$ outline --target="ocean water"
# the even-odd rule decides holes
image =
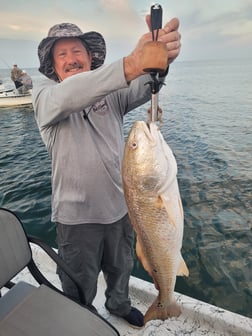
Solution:
[[[163,123],[161,130],[167,142],[174,152],[178,166],[178,179],[185,216],[183,248],[182,253],[190,271],[189,278],[177,278],[176,291],[252,318],[252,133],[252,64],[250,60],[229,60],[225,61],[177,62],[172,65],[165,85],[159,95],[160,106],[163,110]],[[55,226],[50,220],[50,161],[35,124],[32,108],[25,108],[8,108],[0,109],[0,206],[14,210],[20,217],[29,233],[37,235],[55,247]],[[146,120],[149,103],[128,114],[125,120],[125,137],[134,120]],[[136,258],[133,274],[144,279],[151,281]],[[7,84],[11,84],[9,80],[9,70],[0,69],[0,78]],[[35,82],[40,76],[36,69],[26,69]]]

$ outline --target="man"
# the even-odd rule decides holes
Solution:
[[[48,77],[33,87],[33,100],[35,116],[42,138],[52,158],[52,221],[56,222],[59,254],[77,274],[82,282],[87,304],[92,305],[97,289],[97,281],[99,273],[102,269],[107,286],[105,306],[110,312],[125,319],[133,326],[140,327],[144,325],[142,313],[131,305],[128,293],[129,280],[133,265],[133,230],[128,218],[121,180],[121,162],[124,148],[123,127],[123,116],[133,109],[149,100],[151,95],[150,88],[146,84],[151,78],[144,73],[141,66],[141,57],[144,44],[153,38],[150,32],[144,34],[131,54],[108,65],[103,65],[106,51],[105,42],[101,34],[94,32],[82,33],[78,26],[68,23],[63,23],[54,26],[50,29],[47,37],[39,44],[38,51],[41,73]],[[167,45],[169,63],[178,56],[180,49],[180,35],[178,31],[179,23],[177,19],[171,19],[159,33],[159,39]],[[67,295],[78,298],[77,290],[63,272],[59,272],[63,289]],[[146,19],[149,26],[150,17]]]
[[[32,89],[33,85],[32,82],[32,78],[27,74],[26,70],[22,70],[21,77],[20,76],[20,81],[22,85],[22,86],[18,88],[18,92],[23,94],[28,93],[29,90]]]
[[[14,64],[12,69],[11,72],[11,78],[15,85],[16,89],[17,89],[22,86],[22,83],[20,82],[20,78],[22,74],[22,70],[16,65],[18,64]]]

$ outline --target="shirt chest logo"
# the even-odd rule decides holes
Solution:
[[[92,109],[93,107],[93,112],[99,115],[103,116],[109,113],[108,108],[107,103],[105,99],[103,99],[98,102],[94,104],[93,103]]]

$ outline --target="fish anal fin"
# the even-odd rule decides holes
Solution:
[[[140,241],[137,238],[136,241],[136,250],[137,256],[143,267],[149,275],[152,278],[156,289],[159,290],[159,286],[154,276],[153,271],[148,261],[143,252]]]
[[[175,300],[168,305],[162,304],[162,301],[161,303],[158,296],[156,299],[147,311],[144,317],[144,323],[146,323],[151,320],[159,319],[161,320],[165,320],[170,317],[178,317],[181,313],[181,309],[180,307]]]
[[[181,256],[181,262],[178,269],[177,274],[179,276],[189,276],[189,271],[187,266],[183,258]]]
[[[143,267],[148,273],[152,278],[152,275],[151,266],[150,266],[148,261],[144,254],[141,244],[137,236],[136,241],[136,252],[137,256],[141,263]]]

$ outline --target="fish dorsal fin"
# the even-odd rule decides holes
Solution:
[[[179,276],[189,276],[189,271],[185,262],[183,258],[182,257],[181,255],[181,262],[177,272],[178,277]]]

